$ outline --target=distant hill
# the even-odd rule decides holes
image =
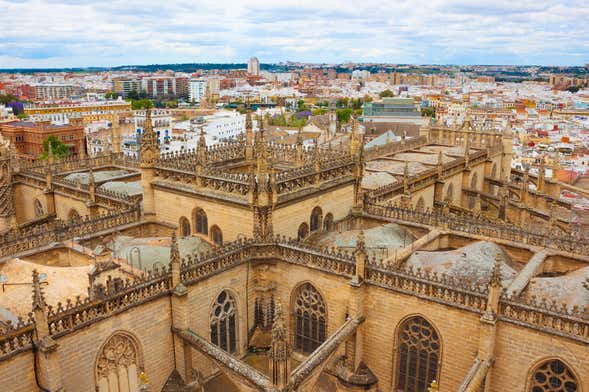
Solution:
[[[189,73],[199,70],[206,70],[219,69],[223,70],[242,69],[246,69],[248,64],[242,63],[187,63],[185,64],[163,64],[141,65],[125,65],[113,67],[85,67],[63,68],[24,68],[0,69],[0,73],[37,73],[60,72],[69,72],[73,73],[90,72],[119,71],[138,71],[149,72],[164,71],[185,72]],[[275,71],[273,72],[285,71],[289,69],[287,65],[267,64],[260,64],[261,70]]]

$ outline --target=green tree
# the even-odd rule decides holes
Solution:
[[[148,99],[141,99],[137,100],[133,99],[128,99],[126,100],[131,102],[131,106],[133,110],[138,110],[142,109],[153,108],[154,104],[152,100]]]
[[[60,141],[55,135],[51,135],[42,142],[44,152],[40,155],[40,159],[43,160],[47,159],[48,156],[49,144],[51,144],[51,146],[54,158],[57,160],[61,159],[70,155],[70,150],[68,146]]]
[[[337,109],[336,112],[338,122],[342,123],[346,123],[350,121],[352,113],[352,109],[346,108],[344,109]]]
[[[1,95],[0,93],[0,104],[5,105],[9,103],[9,102],[18,101],[19,101],[17,97],[11,94]]]
[[[579,91],[580,89],[580,87],[578,86],[571,86],[566,89],[566,90],[572,93],[575,93]]]
[[[434,108],[425,107],[421,109],[421,115],[424,117],[430,117],[435,118],[436,113]]]
[[[136,90],[132,90],[127,94],[127,98],[134,100],[139,100],[140,98],[138,92]]]
[[[394,93],[389,89],[387,89],[379,93],[379,95],[381,98],[386,97],[394,97]]]

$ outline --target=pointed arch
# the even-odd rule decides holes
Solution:
[[[210,230],[210,238],[214,243],[218,245],[222,245],[223,243],[223,237],[221,229],[216,225],[213,225]]]
[[[143,367],[141,363],[142,359],[139,343],[135,337],[126,331],[117,331],[108,338],[99,350],[95,365],[95,378],[98,392],[118,392],[120,391],[139,392],[138,377]]]
[[[444,201],[452,202],[454,193],[453,184],[454,183],[449,183],[448,187],[446,189]]]
[[[36,198],[35,198],[33,202],[34,206],[34,211],[35,217],[40,217],[46,214],[45,209],[41,201]]]
[[[404,392],[418,392],[425,391],[433,380],[440,381],[439,377],[441,365],[441,354],[442,346],[440,334],[431,322],[421,315],[413,315],[405,318],[398,324],[396,335],[396,340],[395,391]]]
[[[182,237],[186,237],[191,235],[191,226],[190,222],[186,217],[182,216],[179,220],[179,224],[180,234]]]
[[[478,176],[477,172],[474,172],[472,176],[471,175],[470,188],[474,190],[478,188]]]
[[[527,378],[527,392],[577,392],[581,391],[581,387],[578,377],[571,367],[565,361],[560,358],[547,358],[540,361],[532,367]]]
[[[68,221],[76,221],[80,220],[81,217],[77,210],[75,208],[71,208],[69,212],[68,213]]]
[[[310,218],[310,231],[313,232],[318,230],[321,229],[322,225],[322,209],[318,206],[317,206],[312,210]]]
[[[416,205],[416,209],[419,211],[424,211],[425,209],[425,202],[423,196],[420,196]]]
[[[323,230],[325,231],[329,231],[333,230],[334,222],[334,218],[332,213],[327,213],[323,221]]]
[[[207,235],[209,231],[208,226],[208,218],[206,212],[201,208],[195,208],[192,213],[194,225],[194,229],[195,233]]]
[[[228,290],[224,290],[219,293],[212,305],[210,315],[210,324],[211,342],[229,353],[237,353],[238,341],[237,336],[238,326],[237,303],[234,295]]]
[[[298,229],[297,236],[298,241],[299,240],[302,240],[306,238],[309,234],[309,227],[307,223],[306,222],[302,222]]]
[[[293,316],[292,324],[294,332],[294,349],[305,354],[310,354],[325,341],[327,333],[327,307],[322,295],[310,282],[304,282],[297,286],[293,292],[292,298]]]

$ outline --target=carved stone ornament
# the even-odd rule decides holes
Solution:
[[[137,356],[135,346],[131,339],[126,336],[118,334],[111,337],[107,343],[103,348],[97,364],[98,377],[108,377],[108,374],[120,367],[127,367],[137,362]]]

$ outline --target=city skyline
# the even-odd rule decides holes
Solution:
[[[521,2],[493,1],[481,6],[462,1],[426,1],[414,0],[392,5],[376,1],[363,2],[362,9],[352,8],[339,1],[309,2],[283,1],[279,5],[245,1],[234,4],[230,1],[174,2],[163,4],[147,1],[111,2],[32,0],[20,1],[0,0],[0,24],[5,27],[0,34],[0,68],[48,68],[187,63],[245,63],[250,56],[257,56],[263,64],[293,61],[312,63],[364,62],[414,64],[583,65],[589,60],[589,43],[583,38],[589,36],[589,25],[578,22],[589,18],[589,5],[581,1],[568,1],[555,4],[547,1]]]

